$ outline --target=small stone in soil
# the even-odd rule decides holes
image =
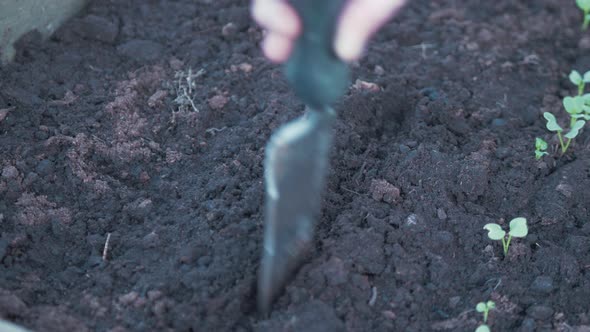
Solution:
[[[377,84],[370,82],[364,81],[359,79],[358,78],[353,86],[354,89],[359,90],[363,90],[373,92],[378,92],[382,89]]]
[[[531,290],[535,291],[535,292],[547,294],[551,292],[554,288],[553,279],[549,276],[538,276],[533,282],[531,285]]]
[[[215,110],[218,110],[223,108],[228,102],[228,98],[222,95],[216,95],[208,100],[208,103],[211,108]]]
[[[237,32],[237,28],[235,24],[232,22],[230,22],[223,26],[222,30],[222,34],[224,37],[228,37],[233,35]]]
[[[526,332],[534,332],[536,329],[536,324],[534,320],[530,318],[525,318],[527,319],[524,319],[520,327],[519,331]]]
[[[157,290],[151,290],[147,292],[147,296],[149,300],[153,301],[158,299],[162,297],[163,293],[161,291]]]
[[[162,101],[167,95],[167,91],[163,90],[158,90],[148,98],[148,106],[153,108],[154,107],[162,102]]]
[[[238,69],[246,73],[248,73],[252,71],[253,67],[251,64],[247,63],[242,63],[238,65]]]
[[[9,111],[13,110],[15,108],[6,108],[4,109],[0,109],[0,122],[2,122],[6,117],[7,116]]]
[[[145,236],[142,240],[142,245],[146,248],[151,248],[156,247],[160,245],[160,239],[157,233],[153,232],[151,232]]]
[[[408,153],[410,150],[411,149],[407,146],[403,144],[400,144],[399,147],[400,152],[403,153]]]
[[[136,219],[141,220],[148,216],[148,215],[152,209],[153,205],[152,200],[147,198],[139,198],[139,199],[127,205],[128,214],[132,217]]]
[[[11,165],[4,167],[2,171],[2,177],[6,179],[13,179],[17,177],[19,173],[17,168],[14,166]]]
[[[380,76],[386,73],[385,72],[385,71],[383,67],[379,65],[375,66],[374,70],[375,74]]]
[[[547,306],[541,305],[536,305],[529,307],[527,310],[527,315],[537,320],[547,320],[551,318],[553,314],[553,309]]]
[[[390,320],[394,320],[396,319],[396,315],[393,311],[387,310],[383,310],[382,313],[384,317]]]

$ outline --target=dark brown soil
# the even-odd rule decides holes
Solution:
[[[489,315],[492,331],[588,331],[590,323],[590,134],[583,132],[565,156],[554,153],[540,161],[534,159],[534,137],[545,137],[555,152],[556,142],[544,127],[543,110],[563,115],[561,97],[576,93],[566,78],[570,70],[590,70],[590,33],[580,32],[581,16],[572,0],[516,0],[415,0],[376,37],[363,60],[353,66],[354,78],[379,85],[376,92],[358,83],[335,108],[339,113],[331,171],[314,251],[276,303],[269,318],[256,313],[256,275],[261,255],[264,145],[274,130],[304,110],[284,81],[279,66],[269,64],[258,49],[261,32],[250,19],[247,1],[228,0],[128,1],[96,1],[46,42],[33,32],[21,40],[15,64],[0,68],[0,109],[7,113],[0,123],[0,316],[39,331],[473,331],[482,320],[474,308],[479,301],[494,300],[498,307]],[[518,215],[529,219],[529,236],[514,240],[508,257],[504,259],[500,244],[490,241],[482,227],[489,222],[505,223]],[[192,95],[196,112],[187,100],[176,102],[179,70],[195,74]],[[105,261],[102,256],[110,233]]]

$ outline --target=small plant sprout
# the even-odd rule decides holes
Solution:
[[[585,126],[585,120],[590,120],[590,107],[584,103],[586,99],[584,96],[568,97],[563,98],[563,105],[566,111],[570,116],[570,123],[569,125],[570,129],[568,133],[564,135],[562,135],[563,128],[558,124],[555,116],[549,112],[544,112],[543,116],[547,120],[546,127],[549,131],[556,132],[559,139],[562,154],[565,154],[572,141],[579,133],[579,131]],[[567,142],[563,139],[567,137]]]
[[[569,78],[572,83],[578,87],[578,96],[584,95],[583,94],[586,83],[590,83],[590,71],[588,71],[583,75],[578,72],[578,71],[574,70],[570,73]]]
[[[476,311],[482,313],[483,315],[483,324],[478,327],[475,331],[476,332],[489,332],[491,331],[488,325],[487,324],[488,315],[490,310],[495,308],[495,302],[491,301],[486,301],[488,302],[481,302],[476,305]]]
[[[576,3],[579,8],[583,11],[583,16],[584,14],[583,21],[582,30],[586,30],[587,29],[589,24],[590,24],[590,0],[576,0]]]
[[[520,217],[510,220],[510,230],[507,237],[505,232],[500,225],[493,223],[485,224],[484,229],[488,231],[488,237],[492,240],[500,240],[502,241],[504,256],[507,255],[512,237],[523,238],[528,234],[528,229],[527,222],[526,218]]]
[[[540,160],[543,156],[549,154],[546,152],[548,145],[546,141],[545,141],[541,138],[537,137],[535,141],[535,154],[536,160]]]
[[[582,76],[579,71],[573,70],[569,75],[569,79],[578,89],[578,95],[573,97],[568,96],[563,99],[563,106],[570,117],[569,126],[569,132],[562,136],[563,128],[557,122],[555,115],[549,112],[544,112],[543,115],[547,122],[546,127],[549,131],[556,132],[560,143],[562,156],[567,151],[572,141],[579,133],[584,126],[586,121],[590,119],[590,94],[584,94],[586,84],[590,82],[590,71],[585,72]],[[537,147],[536,152],[536,158],[539,159],[544,155]],[[590,0],[585,1],[588,2],[590,7]],[[535,144],[538,146],[538,139]]]

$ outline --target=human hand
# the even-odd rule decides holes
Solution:
[[[349,62],[360,58],[368,40],[381,26],[403,6],[406,0],[348,0],[339,20],[334,42],[334,50],[341,59]],[[272,61],[281,63],[287,60],[292,50],[294,42],[302,31],[301,23],[296,11],[290,6],[286,0],[253,0],[252,7],[252,14],[255,20],[268,31],[262,45],[264,54]]]

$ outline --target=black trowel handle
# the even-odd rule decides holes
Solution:
[[[296,93],[307,105],[314,109],[321,109],[335,102],[346,90],[349,80],[349,71],[347,65],[336,56],[333,48],[334,38],[338,20],[346,0],[289,0],[288,2],[293,6],[299,15],[302,25],[302,33],[295,43],[293,51],[285,66],[285,73],[289,82]]]

